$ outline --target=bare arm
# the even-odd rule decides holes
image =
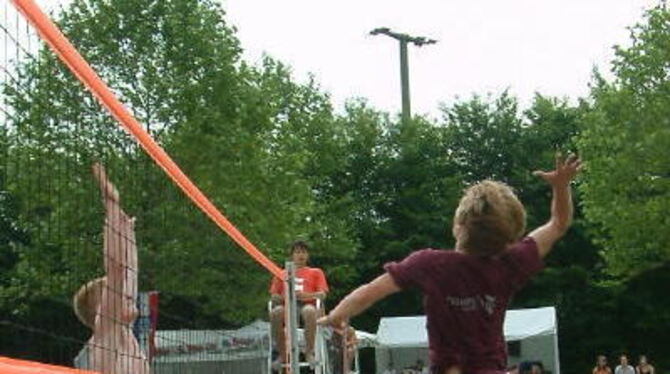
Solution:
[[[138,259],[138,254],[136,242],[135,227],[135,217],[127,219],[125,230],[126,235],[122,239],[126,243],[125,248],[127,260],[127,267],[126,265],[123,272],[124,280],[124,295],[126,298],[126,302],[130,304],[133,312],[137,309],[138,289],[138,278],[139,274]]]
[[[94,164],[93,169],[94,175],[99,184],[103,197],[103,203],[105,207],[104,246],[104,261],[106,277],[106,285],[101,302],[101,313],[104,319],[103,326],[112,327],[107,324],[130,323],[136,317],[136,311],[135,301],[137,296],[137,253],[135,241],[134,220],[127,216],[120,206],[120,200],[118,190],[108,178],[104,169],[100,164]]]
[[[320,319],[319,323],[323,325],[328,324],[339,328],[346,320],[363,312],[375,303],[391,294],[398,292],[400,289],[389,274],[385,273],[371,282],[360,287],[355,290],[343,299],[327,316]]]
[[[113,202],[120,203],[120,199],[118,191],[114,185],[109,179],[106,173],[105,169],[101,164],[96,162],[93,166],[92,169],[94,177],[98,183],[100,188],[104,204],[107,205],[108,202]]]
[[[564,235],[572,222],[573,214],[573,205],[571,193],[570,183],[581,168],[581,160],[574,155],[570,155],[566,160],[562,160],[558,155],[556,159],[556,169],[550,172],[544,172],[540,171],[533,173],[544,179],[552,188],[551,216],[548,222],[531,232],[529,236],[533,238],[536,242],[539,250],[540,257],[544,258],[551,250],[556,241]]]

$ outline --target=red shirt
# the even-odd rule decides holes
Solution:
[[[296,290],[309,293],[320,292],[328,292],[329,288],[324,274],[322,270],[318,268],[313,268],[305,266],[296,270]],[[284,295],[284,282],[276,277],[274,277],[271,284],[270,293],[273,294]],[[314,303],[314,300],[309,300],[308,303]]]
[[[465,373],[506,370],[506,345],[503,333],[505,312],[511,298],[531,277],[542,269],[542,264],[535,241],[531,238],[525,238],[497,257],[484,258],[455,251],[425,249],[414,252],[401,262],[388,264],[384,267],[400,288],[419,288],[424,296],[424,308],[427,318],[430,359],[433,366],[447,368],[456,365]]]

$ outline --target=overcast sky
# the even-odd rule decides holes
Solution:
[[[465,97],[475,94],[498,93],[508,87],[526,106],[535,93],[575,98],[587,94],[593,66],[606,71],[613,56],[612,45],[629,43],[628,27],[641,19],[643,10],[656,4],[658,0],[343,0],[334,1],[313,0],[221,0],[229,21],[236,26],[247,60],[257,61],[266,53],[289,64],[299,79],[305,79],[310,72],[331,95],[339,109],[347,98],[364,97],[379,108],[395,112],[400,110],[399,57],[397,42],[385,36],[371,36],[367,33],[374,28],[384,26],[401,32],[438,39],[438,44],[410,49],[410,74],[412,107],[414,112],[436,114],[440,102],[453,102],[456,96]],[[37,0],[48,8],[68,0]]]

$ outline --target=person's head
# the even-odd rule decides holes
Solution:
[[[457,247],[471,254],[486,256],[492,256],[501,252],[510,244],[520,239],[525,230],[526,220],[526,213],[523,206],[509,186],[501,182],[486,180],[470,187],[466,190],[455,213],[453,228],[453,233],[457,241]]]
[[[538,361],[532,363],[531,373],[534,374],[543,374],[544,372],[544,368],[542,363]]]
[[[528,361],[522,361],[518,366],[518,370],[519,374],[532,374],[533,366],[532,362]]]
[[[599,355],[598,354],[596,363],[598,367],[605,367],[607,364],[607,360],[606,356],[602,355]]]
[[[628,364],[628,358],[626,354],[621,354],[619,358],[620,362],[620,365],[625,366],[629,365]]]
[[[106,282],[106,277],[99,277],[83,285],[75,294],[73,298],[73,305],[75,314],[80,321],[86,326],[93,330],[94,327],[96,314],[102,298],[102,292]]]
[[[301,240],[299,240],[292,243],[290,249],[291,260],[297,267],[306,266],[308,262],[309,258],[309,247],[307,243]]]
[[[646,356],[647,355],[640,355],[638,360],[640,365],[644,365],[648,364],[648,360]]]

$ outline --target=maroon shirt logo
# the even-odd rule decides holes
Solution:
[[[447,296],[446,299],[448,304],[453,308],[463,312],[471,312],[476,311],[481,308],[485,311],[490,315],[492,315],[495,309],[496,297],[489,295],[477,295],[473,297],[457,297]]]

